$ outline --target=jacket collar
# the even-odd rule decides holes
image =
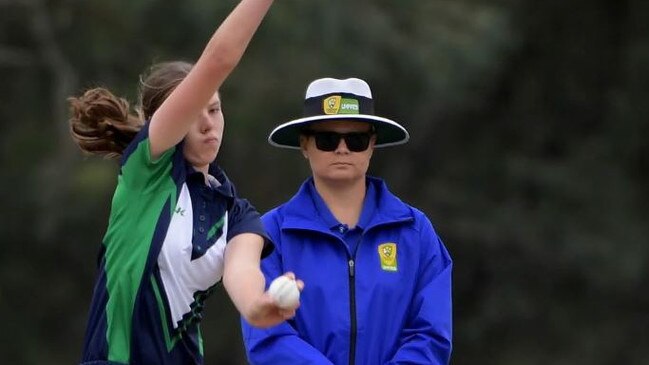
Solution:
[[[281,229],[292,229],[311,230],[330,233],[331,225],[336,222],[329,210],[321,212],[325,206],[314,185],[313,178],[311,177],[303,183],[298,191],[285,205],[285,218]],[[359,224],[365,231],[379,225],[400,223],[413,220],[414,216],[411,210],[402,201],[389,191],[384,181],[378,178],[366,176],[367,190],[366,199],[374,199],[374,203],[365,201]],[[368,217],[365,209],[374,209],[374,214]]]

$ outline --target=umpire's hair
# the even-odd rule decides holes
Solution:
[[[71,136],[83,152],[102,156],[106,158],[119,158],[125,149],[142,127],[145,121],[150,120],[153,114],[190,71],[193,65],[183,61],[174,61],[155,64],[144,74],[140,76],[139,99],[139,104],[136,108],[136,113],[132,113],[129,103],[126,99],[118,97],[108,90],[100,87],[87,90],[81,96],[68,98],[71,116],[69,120]]]

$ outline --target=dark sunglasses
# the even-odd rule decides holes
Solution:
[[[335,151],[339,145],[341,139],[344,139],[346,145],[349,150],[353,152],[361,152],[367,150],[373,132],[361,132],[341,133],[326,131],[316,131],[306,130],[301,133],[307,136],[312,136],[315,138],[316,146],[319,150],[328,152]]]

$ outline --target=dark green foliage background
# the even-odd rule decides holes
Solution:
[[[399,196],[428,213],[454,258],[455,343],[452,364],[498,365],[647,364],[649,360],[649,104],[649,2],[638,0],[429,0],[277,1],[238,68],[222,88],[227,138],[218,159],[244,194],[263,212],[289,198],[309,171],[295,151],[273,149],[264,140],[275,124],[299,116],[306,83],[321,76],[366,78],[372,86],[379,114],[401,121],[413,135],[408,145],[376,151],[370,173],[384,177]],[[101,84],[134,102],[138,76],[151,62],[173,59],[195,60],[214,29],[237,2],[207,0],[161,1],[1,0],[0,5],[0,200],[1,204],[0,303],[3,326],[0,337],[3,364],[72,364],[78,360],[95,271],[95,258],[106,224],[117,164],[80,155],[68,135],[66,97]],[[204,328],[207,364],[245,364],[236,312],[222,289],[209,301]]]

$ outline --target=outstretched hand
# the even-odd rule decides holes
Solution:
[[[299,301],[295,306],[287,308],[280,307],[278,302],[266,291],[257,297],[249,307],[248,315],[245,319],[253,326],[263,328],[274,326],[294,317],[299,306]],[[295,275],[290,272],[283,275],[296,281],[299,290],[302,291],[304,287],[304,284],[302,280],[296,280]]]

